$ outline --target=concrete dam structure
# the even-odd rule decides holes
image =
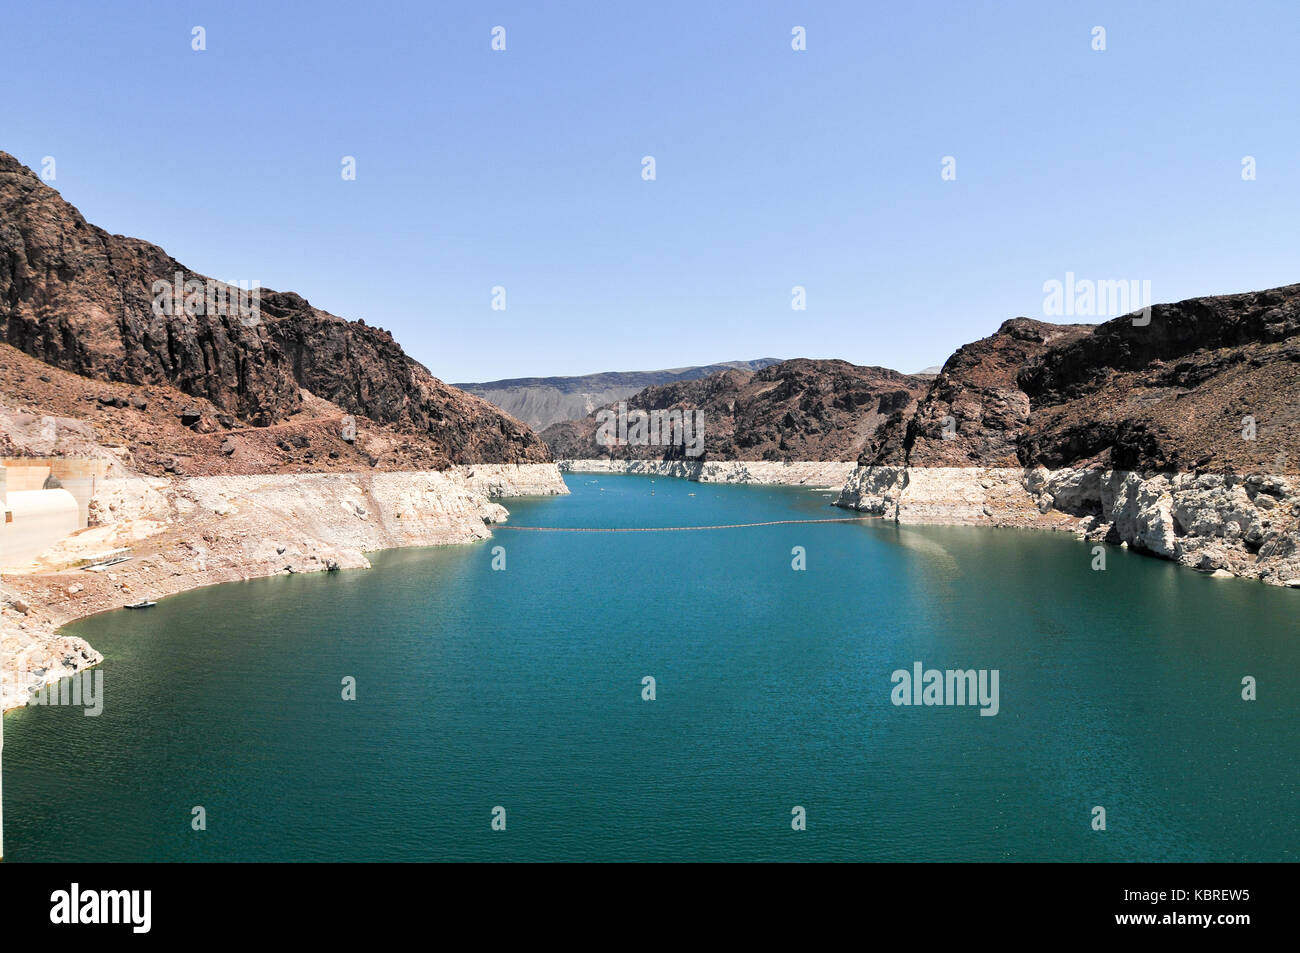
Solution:
[[[76,458],[4,458],[0,463],[0,505],[3,509],[3,520],[0,524],[0,569],[24,566],[65,537],[88,525],[89,504],[94,492],[95,481],[103,478],[106,468],[104,461]]]

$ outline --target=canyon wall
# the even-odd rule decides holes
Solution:
[[[1300,585],[1300,476],[1300,284],[1268,290],[1155,305],[1148,314],[1125,315],[1098,325],[1054,325],[1025,318],[1007,320],[995,334],[965,346],[951,357],[913,412],[894,415],[880,429],[842,490],[837,505],[908,523],[933,522],[1069,529],[1091,540],[1118,543],[1204,571],[1250,577],[1278,585]]]
[[[267,428],[309,410],[312,398],[332,405],[337,411],[401,429],[407,440],[450,462],[548,462],[546,446],[529,428],[486,401],[445,384],[407,355],[387,331],[320,311],[298,294],[261,288],[257,296],[187,268],[147,241],[111,234],[91,224],[57,192],[10,155],[0,152],[0,341],[48,364],[96,380],[144,386],[165,385],[206,403],[190,415],[190,426],[238,429],[239,423]]]

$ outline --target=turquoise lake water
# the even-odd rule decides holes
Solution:
[[[6,860],[1300,860],[1300,638],[1300,592],[1207,576],[1111,547],[1105,572],[1093,572],[1091,547],[1065,534],[949,527],[905,527],[874,521],[694,532],[618,534],[499,532],[480,544],[376,553],[372,570],[269,578],[180,594],[145,612],[111,612],[68,627],[104,653],[104,714],[93,719],[72,708],[26,708],[4,718]],[[573,474],[568,498],[508,502],[512,525],[666,526],[845,517],[824,492]],[[974,706],[894,706],[891,672],[923,666],[999,671],[999,714],[987,718]],[[1242,677],[1258,679],[1258,701],[1242,701]],[[193,806],[205,807],[207,830],[191,830]],[[1106,808],[1106,831],[1091,829],[1093,806]],[[341,699],[343,677],[356,678],[356,701]],[[656,678],[656,700],[642,700],[642,677]],[[807,830],[791,829],[793,807],[806,809]],[[791,569],[794,546],[806,549],[806,571]],[[506,570],[493,571],[493,546],[505,546]],[[506,808],[506,830],[491,829],[495,806]]]

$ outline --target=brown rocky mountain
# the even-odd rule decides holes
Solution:
[[[154,476],[218,476],[265,473],[292,473],[443,470],[451,462],[435,441],[410,426],[380,423],[354,415],[355,428],[344,431],[344,411],[304,390],[303,409],[280,423],[263,427],[247,426],[202,398],[196,398],[168,385],[138,385],[96,380],[52,367],[8,345],[0,344],[0,456],[105,456],[120,461],[129,472]]]
[[[996,334],[961,349],[949,359],[914,413],[892,417],[863,454],[836,504],[906,522],[966,523],[1068,529],[1090,540],[1121,543],[1208,573],[1249,577],[1300,589],[1300,482],[1294,477],[1300,457],[1300,284],[1265,291],[1185,300],[1091,326],[1060,326],[1019,318],[1004,323]]]
[[[185,267],[148,241],[112,235],[86,222],[78,211],[13,157],[0,151],[0,341],[46,363],[94,380],[172,388],[209,403],[213,419],[229,430],[241,422],[265,428],[304,414],[311,397],[327,402],[342,412],[394,427],[418,445],[417,456],[453,462],[544,462],[550,458],[543,442],[524,425],[487,402],[444,384],[404,353],[388,332],[318,310],[297,294],[261,289],[259,313],[220,305],[236,299],[236,290]],[[168,313],[157,313],[155,282],[174,284],[179,274],[182,294]],[[198,295],[199,304],[187,314],[184,282],[192,280],[215,291]]]
[[[1030,417],[1030,401],[1017,382],[1019,372],[1054,345],[1078,339],[1093,329],[1086,325],[1056,325],[1024,318],[1008,319],[995,334],[959,348],[945,364],[915,408],[894,414],[869,441],[858,461],[863,465],[875,464],[925,466],[1018,466],[1018,439]]]
[[[1265,291],[1194,299],[1153,307],[1149,325],[1136,325],[1127,317],[1105,322],[1088,335],[1051,350],[1021,372],[1017,380],[1033,406],[1032,424],[1022,439],[1022,460],[1051,467],[1104,465],[1129,470],[1230,473],[1293,471],[1300,460],[1300,284]]]
[[[665,410],[702,411],[705,431],[704,451],[698,460],[791,461],[851,461],[858,457],[880,424],[893,414],[907,414],[928,385],[930,379],[876,367],[862,367],[838,360],[793,359],[756,371],[726,370],[701,379],[646,388],[625,402],[628,412]],[[555,424],[541,434],[557,459],[612,459],[690,460],[683,446],[599,446],[596,441],[598,425],[596,412],[583,419]],[[617,410],[617,403],[603,409]]]
[[[997,333],[957,350],[912,414],[892,418],[858,461],[864,465],[1111,468],[1142,471],[1240,473],[1293,468],[1300,455],[1300,284],[1259,292],[1193,299],[1153,307],[1148,325],[1127,315],[1099,325],[1054,325],[1019,317],[1004,323]]]

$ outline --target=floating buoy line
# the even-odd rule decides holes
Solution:
[[[880,519],[876,515],[848,518],[804,519],[713,525],[661,527],[569,527],[525,526],[505,524],[494,525],[493,529],[504,530],[550,532],[610,533],[689,531],[719,530],[795,524],[840,523],[848,523]]]

